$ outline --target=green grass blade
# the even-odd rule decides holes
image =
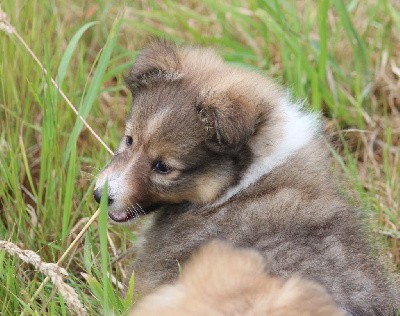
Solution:
[[[68,234],[69,230],[69,225],[71,214],[73,202],[73,196],[74,192],[75,184],[76,162],[76,147],[72,145],[72,149],[69,161],[69,165],[67,171],[67,179],[66,184],[64,190],[65,190],[64,203],[62,213],[62,232],[61,239],[63,243]]]
[[[328,57],[327,48],[328,50],[327,44],[329,36],[328,31],[328,18],[329,0],[322,0],[318,2],[318,20],[319,42],[319,55],[318,64],[319,78],[323,83],[326,79],[326,70]]]
[[[101,256],[102,282],[103,293],[102,302],[103,310],[105,315],[109,315],[111,311],[109,300],[111,294],[110,287],[110,281],[108,276],[109,264],[108,242],[107,235],[108,203],[108,186],[107,182],[103,189],[101,201],[100,205],[99,224],[100,251]]]
[[[363,41],[355,28],[349,15],[348,9],[347,9],[343,0],[334,0],[335,5],[338,13],[343,24],[343,26],[347,34],[355,55],[357,56],[356,60],[360,66],[361,70],[364,75],[368,75],[367,49],[366,49],[364,41]]]
[[[62,84],[71,59],[78,43],[85,31],[89,29],[91,27],[99,23],[95,21],[94,22],[90,22],[82,26],[74,35],[68,45],[64,53],[60,62],[56,79],[56,81],[60,87]]]
[[[98,64],[93,76],[93,79],[84,98],[82,105],[79,110],[81,116],[86,119],[97,97],[100,90],[103,79],[113,51],[116,45],[118,37],[118,33],[122,22],[122,18],[118,18],[115,22],[111,30],[98,62]],[[70,154],[73,145],[76,144],[79,135],[82,129],[83,125],[81,120],[77,119],[77,120],[69,138],[63,157],[63,166],[65,166],[67,160]]]
[[[135,283],[135,277],[133,272],[131,276],[130,276],[127,290],[125,299],[124,300],[124,305],[127,310],[130,309],[133,304],[134,287]]]

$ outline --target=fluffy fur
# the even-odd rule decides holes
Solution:
[[[315,283],[298,277],[292,277],[285,281],[267,274],[264,259],[257,251],[246,249],[237,249],[219,241],[213,241],[205,246],[189,260],[183,269],[178,281],[171,285],[163,286],[154,293],[147,296],[136,306],[130,316],[138,316],[157,315],[161,316],[206,315],[233,315],[304,316],[340,316],[345,314],[336,305],[324,289]]]
[[[155,212],[153,222],[145,234],[145,240],[133,265],[135,272],[138,295],[146,295],[161,285],[173,282],[178,276],[178,262],[183,265],[193,252],[206,242],[214,238],[225,239],[237,246],[252,248],[262,255],[271,274],[286,279],[299,274],[324,286],[340,307],[352,315],[391,315],[398,305],[396,293],[380,263],[372,255],[356,209],[348,204],[340,195],[330,173],[328,150],[319,132],[318,123],[314,115],[305,112],[273,83],[259,74],[227,65],[211,50],[175,46],[164,42],[154,42],[140,53],[127,78],[127,83],[133,94],[132,110],[127,120],[125,135],[114,158],[99,176],[96,186],[97,194],[108,180],[110,218],[119,223],[129,223],[141,214]]]

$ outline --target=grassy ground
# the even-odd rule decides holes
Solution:
[[[121,79],[134,59],[135,53],[151,35],[178,41],[216,47],[228,62],[258,68],[288,86],[296,97],[307,99],[311,108],[323,112],[337,164],[335,171],[355,193],[346,193],[355,203],[362,205],[370,219],[373,235],[387,246],[383,251],[388,261],[400,272],[400,37],[400,8],[397,1],[285,0],[166,1],[144,0],[128,6],[110,0],[88,1],[26,1],[2,0],[1,4],[12,24],[49,71],[48,76],[44,74],[15,36],[0,32],[0,239],[9,240],[23,248],[33,250],[46,262],[57,262],[96,209],[92,194],[94,176],[111,156],[82,125],[51,84],[50,75],[55,78],[71,101],[110,147],[116,149],[130,99]],[[121,281],[125,269],[114,259],[132,245],[136,235],[129,229],[106,226],[105,212],[101,212],[99,220],[92,224],[82,240],[62,264],[70,275],[66,282],[74,288],[90,315],[112,310],[116,315],[123,314],[131,303],[121,298],[113,278]],[[32,299],[44,277],[39,271],[0,250],[0,315],[12,315],[17,313],[66,315],[68,311],[65,301],[50,282]]]

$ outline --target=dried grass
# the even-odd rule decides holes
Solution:
[[[0,250],[4,250],[9,254],[17,256],[22,260],[27,263],[31,264],[37,269],[48,277],[51,281],[57,288],[65,300],[68,306],[78,315],[85,315],[86,311],[84,307],[80,301],[77,294],[72,287],[65,283],[63,279],[64,277],[68,276],[67,271],[63,268],[54,263],[49,263],[42,261],[41,257],[32,251],[30,250],[24,250],[20,248],[16,245],[11,242],[7,241],[0,240]]]

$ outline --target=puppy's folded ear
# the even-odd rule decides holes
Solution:
[[[134,65],[130,71],[125,77],[125,81],[129,89],[133,91],[139,88],[160,80],[171,81],[178,79],[181,75],[181,71],[182,67],[178,48],[176,44],[162,40],[155,40],[142,50],[137,57]]]
[[[200,119],[203,123],[208,133],[208,144],[214,148],[220,150],[238,150],[243,146],[254,133],[257,127],[263,119],[258,113],[257,108],[257,104],[252,104],[252,100],[247,99],[245,95],[239,93],[232,89],[223,92],[209,91],[203,93],[197,98],[196,107]]]

